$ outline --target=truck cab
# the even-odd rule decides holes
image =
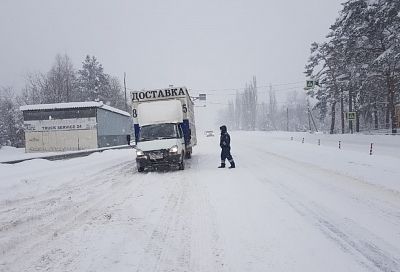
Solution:
[[[137,157],[136,160],[139,173],[143,171],[147,168],[169,168],[172,166],[177,166],[179,170],[184,170],[184,160],[186,148],[185,147],[185,141],[180,124],[174,123],[164,123],[160,124],[151,124],[143,126],[140,129],[136,152]]]

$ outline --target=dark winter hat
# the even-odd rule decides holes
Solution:
[[[227,127],[224,125],[223,124],[220,128],[221,132],[227,132]]]

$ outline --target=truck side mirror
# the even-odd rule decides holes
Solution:
[[[131,137],[131,135],[127,134],[129,135],[126,135],[127,144],[130,145]]]

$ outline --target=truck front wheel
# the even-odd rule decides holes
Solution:
[[[184,170],[185,168],[184,158],[184,154],[182,154],[181,159],[181,161],[179,165],[179,170]]]
[[[191,158],[192,148],[190,147],[191,148],[187,148],[185,153],[185,157],[186,159],[190,159]]]

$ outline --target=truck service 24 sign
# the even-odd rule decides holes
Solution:
[[[84,130],[92,130],[96,128],[96,117],[91,117],[89,118],[63,119],[43,120],[34,120],[24,121],[24,125],[25,131],[35,132],[58,131]]]

